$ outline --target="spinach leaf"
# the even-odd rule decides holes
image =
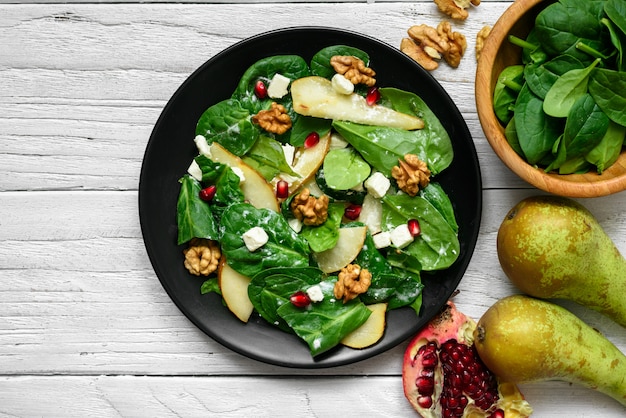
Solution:
[[[555,56],[565,54],[573,56],[584,63],[589,63],[590,56],[576,48],[579,43],[605,54],[609,45],[604,32],[600,20],[603,14],[603,2],[584,0],[563,0],[548,6],[537,15],[535,22],[537,37],[543,49],[550,55]]]
[[[533,93],[543,100],[552,86],[560,76],[573,69],[581,69],[585,67],[579,60],[569,55],[560,55],[549,61],[539,64],[530,64],[524,67],[524,75],[525,79]]]
[[[382,198],[383,210],[382,220],[383,230],[391,230],[400,224],[404,224],[410,219],[418,219],[421,229],[421,233],[413,242],[402,250],[420,262],[423,269],[427,271],[444,269],[450,266],[459,257],[460,247],[457,235],[437,209],[425,199],[419,196],[412,197],[404,194],[387,195]]]
[[[312,304],[306,309],[298,308],[290,303],[284,303],[277,310],[278,315],[294,330],[296,334],[308,344],[311,354],[315,356],[322,354],[340,343],[343,338],[363,324],[371,314],[370,310],[357,298],[345,303],[341,300],[334,299],[333,290],[335,280],[327,280],[319,283],[325,298],[320,302]]]
[[[273,179],[278,173],[283,172],[296,177],[298,176],[287,162],[285,156],[281,143],[265,135],[261,135],[254,145],[242,160],[261,172],[265,179],[269,181]]]
[[[256,113],[261,109],[267,106],[274,99],[268,98],[262,100],[258,99],[254,92],[256,81],[262,80],[267,86],[271,79],[278,73],[292,80],[304,77],[310,75],[310,71],[307,63],[302,57],[295,55],[277,55],[263,58],[254,63],[245,71],[234,92],[232,98],[237,99],[243,103],[252,113]]]
[[[567,151],[567,160],[571,159],[575,157],[583,157],[598,144],[607,131],[609,124],[609,119],[604,112],[602,112],[590,94],[586,93],[579,99],[574,104],[567,118],[563,134],[563,138]]]
[[[326,154],[323,164],[323,170],[327,187],[337,190],[348,190],[364,182],[369,176],[371,172],[371,168],[353,148],[349,147],[348,148],[336,149],[331,150]]]
[[[331,128],[332,120],[299,115],[294,120],[292,117],[292,126],[289,137],[289,143],[295,147],[303,146],[308,135],[313,132],[317,132],[321,138],[322,137],[328,134]]]
[[[252,277],[248,289],[248,296],[255,309],[268,323],[276,325],[285,331],[291,332],[290,328],[277,313],[278,309],[281,305],[289,304],[289,297],[298,291],[303,291],[317,284],[321,281],[323,274],[319,269],[311,267],[301,267],[297,268],[285,267],[278,267],[264,270]]]
[[[622,150],[626,134],[626,127],[619,125],[612,121],[611,120],[609,126],[604,136],[598,145],[589,152],[585,157],[588,162],[596,166],[598,174],[602,174],[604,170],[612,165],[618,158]]]
[[[322,252],[334,248],[337,243],[339,236],[339,230],[345,207],[343,203],[334,203],[329,205],[328,210],[328,218],[323,224],[316,226],[303,225],[300,235],[307,240],[312,251],[317,252]]]
[[[513,116],[513,111],[514,105],[524,80],[524,65],[514,65],[504,68],[498,77],[494,88],[493,101],[494,111],[497,117],[503,124],[507,124]]]
[[[607,0],[604,5],[604,11],[610,20],[626,35],[626,3],[622,0]]]
[[[436,115],[420,97],[413,93],[393,88],[382,88],[380,90],[382,97],[381,103],[397,111],[415,116],[420,118],[424,121],[425,125],[423,129],[413,131],[417,138],[419,149],[418,155],[422,160],[427,162],[430,170],[435,175],[441,172],[450,165],[453,159],[453,149],[449,134]]]
[[[519,144],[529,164],[533,165],[539,163],[545,156],[549,154],[556,140],[560,135],[562,131],[562,124],[560,120],[547,115],[543,110],[544,106],[544,102],[530,90],[530,88],[525,84],[516,102],[514,115],[515,119],[515,127]]]
[[[211,278],[206,280],[202,283],[200,291],[201,294],[216,293],[220,296],[222,294],[218,281],[217,277],[213,277]]]
[[[260,134],[260,130],[251,120],[251,115],[248,109],[244,108],[239,101],[232,99],[227,99],[216,104],[210,107],[202,114],[197,123],[196,130],[196,135],[203,135],[209,144],[213,142],[217,142],[232,153],[238,156],[242,156],[254,145]]]
[[[525,158],[523,151],[520,145],[515,124],[515,117],[512,117],[508,124],[506,125],[504,133],[508,143],[511,147],[520,157]]]
[[[180,180],[181,187],[177,202],[177,216],[178,236],[177,240],[178,244],[182,244],[194,238],[204,238],[214,240],[219,238],[217,225],[213,217],[209,204],[200,199],[199,194],[202,188],[200,183],[189,175],[184,175]]]
[[[589,91],[598,105],[607,115],[613,121],[623,126],[626,126],[626,72],[622,72],[606,69],[598,69],[593,74],[589,82]]]
[[[590,75],[596,66],[601,60],[597,59],[587,67],[582,69],[573,69],[568,71],[558,78],[547,92],[543,106],[543,110],[547,114],[554,117],[566,117],[574,103],[587,92]]]
[[[312,75],[315,75],[330,79],[336,72],[330,63],[330,59],[334,56],[338,55],[353,56],[362,60],[366,66],[369,66],[369,55],[365,52],[359,49],[353,47],[342,45],[336,45],[327,47],[317,52],[312,58],[310,66]]]
[[[239,177],[228,165],[213,161],[204,155],[198,155],[195,160],[202,172],[202,183],[209,185],[216,185],[216,192],[211,204],[214,207],[219,207],[224,208],[235,202],[243,202],[244,196],[242,191],[239,185],[241,180]]]
[[[420,190],[419,195],[433,205],[447,222],[456,234],[458,231],[459,227],[455,217],[454,209],[448,196],[443,189],[440,184],[432,182],[425,188]]]
[[[525,40],[523,44],[517,46],[522,47],[522,64],[530,64],[532,63],[539,64],[548,60],[548,55],[541,47],[541,43],[537,35],[537,29],[533,26]],[[514,41],[515,37],[513,36],[509,36],[509,39],[513,44],[519,44]]]
[[[222,251],[229,265],[240,274],[250,277],[265,269],[273,267],[303,267],[308,265],[310,252],[308,242],[292,230],[283,216],[273,211],[266,209],[258,209],[247,203],[238,203],[230,206],[223,212],[220,225]],[[256,226],[263,228],[267,234],[269,239],[265,245],[253,252],[249,251],[244,242],[242,237],[245,232]]]
[[[615,48],[617,52],[616,57],[616,69],[620,71],[626,71],[626,33],[622,32],[613,22],[606,18],[603,18],[601,21],[607,28],[609,30],[611,41]]]

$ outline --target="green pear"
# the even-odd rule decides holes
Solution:
[[[553,303],[523,295],[513,295],[500,300],[487,310],[478,323],[474,335],[474,343],[480,357],[488,368],[496,374],[502,381],[518,383],[524,383],[549,380],[560,380],[583,385],[606,394],[626,406],[626,356],[606,338],[567,310]]]
[[[497,239],[497,252],[501,267],[512,283],[525,293],[538,298],[568,299],[607,315],[621,325],[626,327],[626,261],[591,213],[580,204],[570,199],[556,196],[535,196],[523,200],[510,210],[499,228]]]

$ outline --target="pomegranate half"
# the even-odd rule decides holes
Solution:
[[[476,327],[475,321],[458,311],[453,302],[449,301],[442,311],[425,326],[413,339],[405,352],[403,367],[403,382],[405,395],[416,411],[424,418],[447,417],[527,417],[532,413],[532,409],[515,384],[499,382],[496,376],[481,362],[473,344],[473,332]]]

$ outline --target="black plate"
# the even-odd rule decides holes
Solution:
[[[245,356],[272,364],[289,367],[316,368],[344,365],[368,358],[392,348],[417,332],[443,305],[455,290],[467,267],[474,249],[480,224],[482,197],[480,169],[472,138],[460,113],[448,95],[431,75],[397,49],[370,37],[338,29],[315,27],[281,29],[258,35],[233,45],[210,59],[190,76],[176,92],[165,107],[152,133],[144,156],[139,185],[139,213],[145,245],[155,271],[163,286],[176,305],[194,324],[216,341]],[[461,254],[459,258],[451,268],[433,275],[423,274],[424,290],[422,310],[419,317],[409,307],[388,312],[387,327],[383,339],[373,346],[362,350],[340,347],[313,359],[305,343],[295,336],[278,330],[255,315],[246,325],[230,313],[216,294],[201,295],[199,290],[203,279],[190,277],[183,265],[182,247],[177,246],[176,205],[180,179],[197,153],[193,140],[197,120],[207,107],[231,96],[244,70],[259,59],[276,54],[297,54],[308,60],[323,47],[342,44],[358,48],[368,53],[380,87],[391,86],[414,92],[423,98],[440,119],[452,138],[455,155],[452,165],[436,178],[452,199],[460,229]]]

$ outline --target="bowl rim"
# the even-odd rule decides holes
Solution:
[[[503,129],[494,112],[492,103],[493,93],[492,70],[497,54],[508,34],[517,22],[519,18],[541,3],[548,5],[557,0],[516,0],[505,11],[496,22],[486,40],[477,65],[475,84],[475,98],[479,120],[485,136],[491,147],[505,165],[526,182],[546,192],[569,197],[598,197],[613,194],[626,189],[626,151],[623,150],[618,160],[610,167],[605,170],[603,174],[607,174],[604,179],[599,179],[600,175],[593,171],[583,174],[568,174],[546,173],[543,169],[530,165],[511,148],[504,134]]]

